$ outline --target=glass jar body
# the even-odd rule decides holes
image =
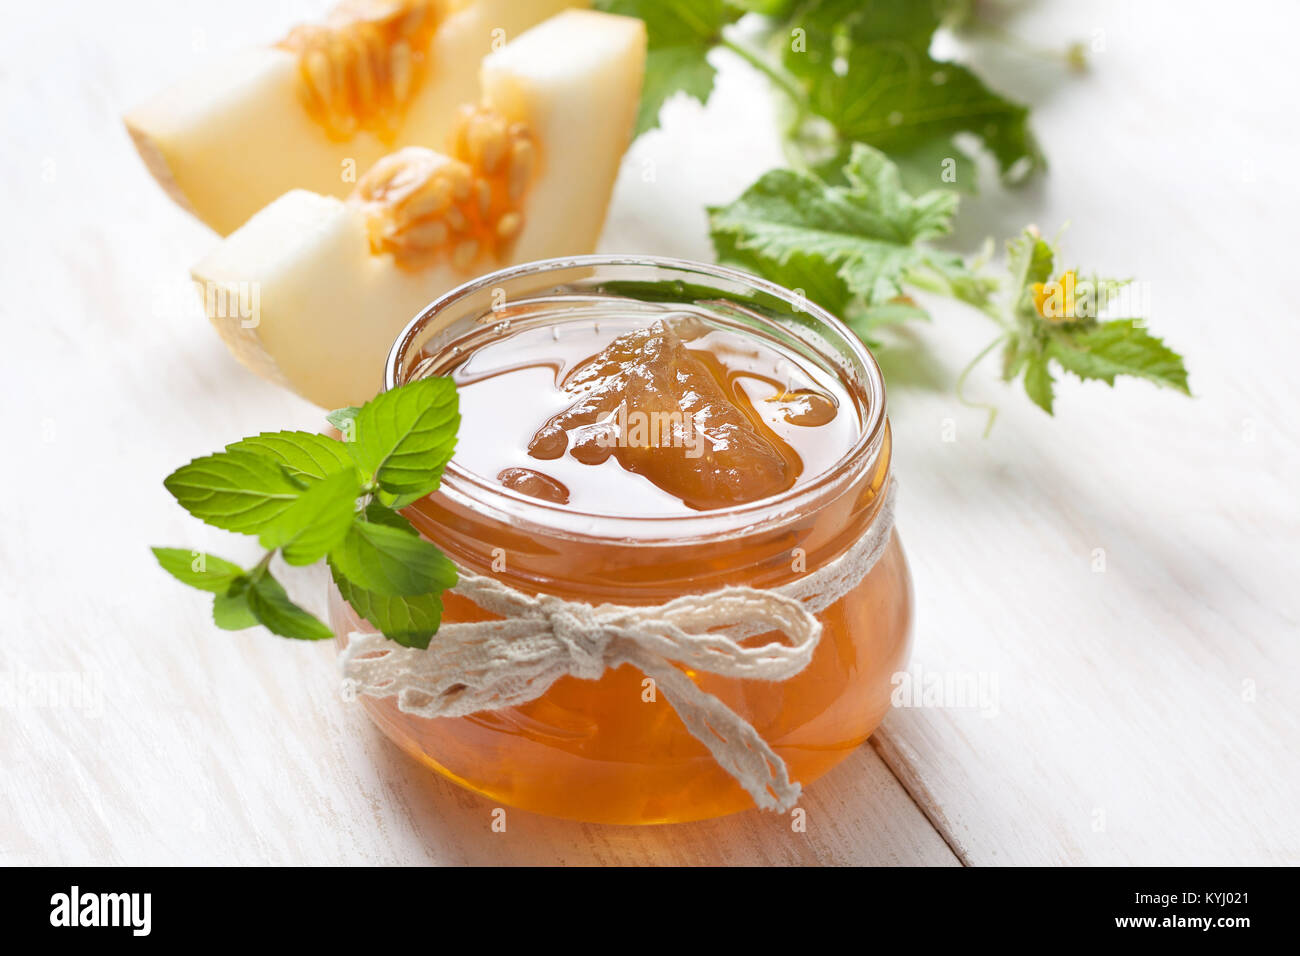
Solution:
[[[629,824],[680,822],[714,817],[753,807],[753,801],[684,727],[665,698],[637,670],[625,664],[594,682],[564,677],[538,699],[519,707],[456,718],[425,719],[400,712],[394,699],[361,698],[370,717],[392,741],[425,765],[496,802],[534,812],[590,822]],[[706,674],[693,675],[696,683],[750,722],[786,763],[792,779],[808,785],[850,755],[871,734],[889,710],[893,675],[904,669],[909,654],[912,599],[909,572],[896,532],[882,558],[855,588],[818,615],[824,629],[810,665],[784,682],[743,681]],[[339,635],[367,627],[334,589],[330,603],[331,624]],[[445,598],[444,622],[485,620],[491,617],[458,595]],[[564,597],[583,599],[580,581]]]
[[[524,328],[574,320],[599,321],[601,309],[656,315],[687,310],[778,343],[838,377],[862,426],[860,437],[833,468],[791,493],[744,505],[670,518],[586,514],[521,496],[450,464],[438,491],[404,510],[414,526],[463,570],[493,577],[514,590],[593,604],[653,605],[730,586],[776,588],[793,582],[838,558],[876,525],[891,482],[891,445],[879,368],[856,336],[834,318],[787,290],[731,269],[677,260],[579,256],[504,270],[454,290],[415,319],[395,344],[386,370],[386,387],[451,370],[486,339]],[[592,681],[563,677],[534,701],[515,707],[454,718],[428,719],[401,712],[395,698],[361,698],[370,717],[393,741],[425,765],[500,804],[560,817],[612,824],[646,824],[704,819],[750,808],[754,801],[685,727],[664,695],[640,672],[625,664]],[[808,785],[843,760],[870,735],[889,710],[894,675],[904,669],[910,648],[912,596],[908,569],[896,531],[881,557],[861,581],[817,615],[824,628],[809,666],[784,681],[741,680],[687,670],[687,676],[750,723],[786,763],[791,779]],[[341,643],[351,631],[372,630],[332,588],[329,617]],[[443,623],[491,620],[491,616],[463,597],[444,594]],[[785,639],[775,632],[746,639],[752,647]]]

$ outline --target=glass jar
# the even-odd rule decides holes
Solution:
[[[891,442],[880,370],[862,342],[835,318],[790,291],[736,270],[664,258],[586,256],[533,263],[490,274],[450,292],[415,317],[395,343],[387,362],[385,388],[451,370],[481,343],[512,330],[568,320],[577,312],[691,310],[773,340],[838,376],[857,405],[862,433],[831,470],[782,494],[730,508],[667,517],[588,514],[519,494],[450,463],[438,491],[403,512],[460,567],[522,591],[599,604],[654,604],[735,584],[766,588],[784,585],[838,557],[873,525],[890,485]],[[500,804],[577,820],[621,824],[676,822],[719,816],[753,806],[753,800],[686,729],[664,696],[648,693],[640,672],[625,664],[594,681],[563,677],[538,699],[519,707],[455,718],[428,719],[401,713],[394,698],[361,698],[367,712],[388,737],[427,766]],[[697,684],[745,718],[787,763],[790,778],[808,786],[865,741],[889,710],[893,675],[904,668],[910,647],[911,582],[896,533],[881,558],[857,586],[817,615],[824,628],[812,661],[802,672],[782,682],[748,681],[687,672]],[[330,602],[331,623],[343,643],[351,630],[369,629],[334,590]],[[464,598],[446,593],[443,622],[488,620],[492,617]],[[749,645],[781,639],[771,634],[750,638]]]

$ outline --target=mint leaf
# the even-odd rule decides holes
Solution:
[[[454,451],[456,432],[459,425],[458,398],[453,381],[448,378],[426,378],[383,393],[362,407],[355,419],[355,440],[344,445],[365,474],[390,493],[422,496],[437,488],[443,469]]]
[[[404,508],[425,496],[424,492],[401,494],[395,494],[381,490],[377,493],[377,500],[386,507],[394,509]]]
[[[201,590],[222,594],[227,592],[235,580],[245,573],[240,566],[213,555],[185,549],[155,547],[151,549],[162,568],[183,583]]]
[[[380,594],[360,587],[345,577],[331,561],[330,566],[333,579],[341,595],[358,614],[381,632],[386,638],[404,646],[427,649],[430,639],[439,629],[443,607],[440,594],[432,593],[401,596]]]
[[[743,11],[723,0],[596,0],[595,7],[603,11],[643,19],[647,29],[647,51],[643,89],[634,132],[634,137],[658,125],[659,114],[664,103],[679,91],[706,103],[712,90],[716,71],[706,58],[709,50],[720,41],[722,28],[739,17]]]
[[[806,89],[808,109],[831,123],[842,141],[864,142],[893,155],[913,155],[961,132],[973,134],[993,153],[1005,178],[1044,166],[1044,159],[1028,126],[1028,109],[990,90],[974,73],[959,64],[934,60],[929,51],[942,13],[941,4],[911,0],[822,0],[801,5],[785,28],[802,30],[802,42],[785,44],[784,67]]]
[[[236,582],[228,593],[215,595],[213,610],[213,621],[221,629],[234,631],[256,626],[260,623],[249,607],[247,598],[248,578],[243,578]]]
[[[276,461],[245,451],[219,453],[195,460],[178,469],[164,480],[164,485],[185,509],[208,524],[231,531],[255,534],[282,514],[302,494],[303,488]]]
[[[244,439],[226,446],[226,451],[256,454],[278,463],[293,477],[304,484],[346,470],[355,471],[356,467],[345,446],[340,442],[325,435],[306,431],[281,431],[262,434]]]
[[[770,171],[729,205],[710,208],[710,230],[720,254],[794,288],[800,288],[828,309],[841,312],[852,297],[860,297],[867,306],[879,305],[899,296],[911,270],[936,269],[945,274],[961,268],[960,258],[923,247],[920,242],[948,233],[958,198],[950,191],[934,190],[916,198],[902,190],[897,168],[877,150],[858,144],[843,174],[848,185],[835,187],[809,174],[781,169]]]
[[[387,506],[376,500],[372,500],[366,504],[364,512],[364,520],[371,523],[379,524],[394,528],[412,536],[418,536],[419,532],[409,521],[390,506]]]
[[[355,438],[355,421],[361,410],[359,406],[348,406],[330,411],[326,417],[327,421],[340,432],[340,440],[345,443],[351,443]]]
[[[277,635],[300,640],[323,640],[333,637],[333,631],[316,617],[292,602],[283,587],[264,569],[260,574],[253,577],[243,595],[247,608],[260,624]]]
[[[1117,375],[1135,376],[1189,394],[1187,374],[1182,358],[1158,338],[1150,334],[1139,320],[1129,318],[1101,322],[1075,330],[1071,329],[1058,331],[1048,340],[1047,354],[1065,369],[1083,379],[1098,379],[1112,386]]]
[[[457,580],[456,568],[436,546],[405,529],[370,521],[357,521],[352,525],[342,543],[330,552],[330,560],[336,570],[359,588],[387,596],[408,596],[443,590],[454,586]]]
[[[372,590],[349,578],[337,559],[337,554],[330,557],[329,566],[340,593],[359,615],[367,620],[388,638],[405,646],[427,648],[430,638],[438,629],[443,609],[440,590],[455,584],[454,568],[448,561],[431,588],[422,593],[396,594],[388,593],[391,589]],[[377,525],[414,543],[426,553],[431,549],[442,561],[446,560],[436,548],[420,538],[415,528],[402,516],[372,500],[366,508],[364,524]],[[348,559],[345,554],[343,561],[345,567]]]
[[[305,640],[322,640],[333,636],[333,631],[316,617],[292,602],[282,586],[263,565],[248,574],[237,577],[225,593],[219,593],[214,597],[213,620],[217,626],[225,630],[241,630],[260,625],[281,636]]]
[[[292,565],[310,565],[323,557],[344,539],[356,514],[356,501],[361,492],[361,483],[355,467],[349,463],[348,469],[320,479],[310,487],[288,508],[262,530],[258,540],[263,547],[272,550],[279,548],[286,562]]]
[[[354,421],[360,411],[360,406],[346,406],[327,413],[326,417],[327,421],[337,429],[341,430],[350,422]]]

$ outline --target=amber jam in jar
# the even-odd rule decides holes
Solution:
[[[771,588],[790,583],[836,559],[873,526],[889,487],[891,445],[879,368],[858,339],[837,320],[786,290],[731,269],[676,260],[589,256],[519,266],[472,281],[434,303],[408,326],[388,357],[387,388],[428,375],[451,375],[458,383],[462,417],[457,450],[437,492],[406,509],[408,518],[462,568],[525,592],[596,604],[651,605],[732,585]],[[402,713],[394,698],[361,698],[371,717],[400,747],[440,773],[503,804],[578,820],[630,824],[699,820],[751,807],[754,802],[630,664],[590,681],[565,676],[530,704],[461,717],[429,719]],[[786,763],[791,777],[807,786],[864,742],[890,708],[891,676],[905,666],[910,643],[911,585],[896,533],[879,560],[858,585],[819,614],[823,632],[810,665],[784,682],[744,680],[686,671],[692,680],[748,721]],[[444,623],[492,619],[462,596],[444,594]],[[337,634],[370,628],[334,592],[330,615]],[[783,639],[773,633],[749,638],[746,645]]]

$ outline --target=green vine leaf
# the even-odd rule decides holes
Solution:
[[[954,291],[976,299],[987,296],[987,284],[982,284],[957,255],[935,249],[925,241],[946,235],[959,201],[952,191],[934,190],[914,197],[902,188],[897,167],[879,151],[857,143],[843,173],[844,185],[832,185],[809,173],[780,169],[768,172],[731,204],[709,208],[711,234],[720,257],[792,288],[802,290],[809,299],[842,316],[881,308],[904,295],[904,284]],[[910,314],[923,314],[918,306]]]

